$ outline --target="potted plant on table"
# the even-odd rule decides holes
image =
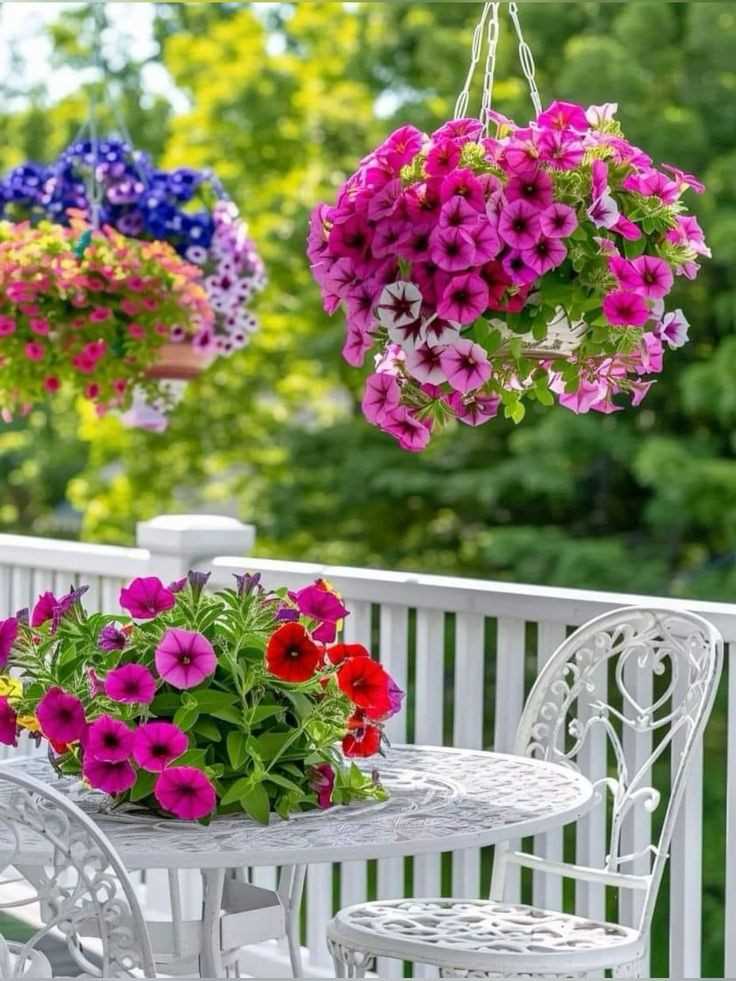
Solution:
[[[45,592],[32,609],[0,623],[0,665],[19,670],[19,678],[7,678],[0,699],[0,741],[12,744],[24,727],[48,740],[54,764],[61,774],[76,775],[111,798],[115,806],[133,805],[185,820],[205,820],[216,814],[245,814],[265,824],[273,812],[283,818],[300,811],[386,797],[376,774],[367,774],[349,761],[380,752],[384,721],[400,709],[403,693],[362,645],[336,643],[340,624],[349,613],[336,593],[321,580],[296,592],[265,592],[257,575],[238,576],[236,588],[207,592],[205,574],[194,573],[166,587],[157,577],[137,578],[119,594],[124,614],[88,614],[83,606],[84,587],[59,598]]]

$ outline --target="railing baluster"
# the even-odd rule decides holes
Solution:
[[[525,622],[521,618],[501,617],[497,621],[494,749],[498,752],[513,752],[517,726],[524,702],[525,635]],[[515,866],[508,866],[506,874],[504,895],[507,901],[518,902],[520,898],[520,870]],[[519,842],[510,842],[510,848],[518,848]]]
[[[22,609],[30,607],[33,601],[32,586],[32,580],[33,572],[31,568],[16,567],[12,569],[11,585],[10,608],[12,614]]]
[[[726,661],[728,675],[727,758],[726,820],[725,900],[725,954],[724,977],[736,977],[736,662],[734,658],[736,647],[733,643],[727,648],[728,654]]]
[[[590,813],[579,820],[576,826],[576,862],[581,865],[603,869],[607,850],[606,803],[604,790],[601,801]],[[591,728],[579,754],[578,764],[582,772],[594,783],[607,775],[607,737],[601,726]],[[575,912],[580,915],[596,919],[605,919],[605,886],[579,881],[575,885]],[[596,669],[593,678],[597,698],[602,702],[606,702],[608,689],[606,667],[602,665]],[[582,707],[579,716],[582,724],[595,712],[589,703]]]
[[[479,614],[458,614],[456,618],[455,637],[455,650],[453,738],[453,746],[469,748],[482,748],[483,732],[484,686],[484,617]],[[452,869],[452,890],[455,897],[475,898],[480,896],[481,854],[479,848],[453,852]]]
[[[309,950],[310,967],[332,967],[332,961],[326,946],[326,930],[327,924],[332,915],[332,874],[333,866],[329,864],[313,864],[308,867],[306,882],[307,921],[306,937]]]
[[[545,909],[562,910],[562,877],[555,875],[535,871],[533,875],[533,896],[535,904]],[[538,624],[537,639],[537,674],[539,674],[546,663],[566,637],[566,630],[563,624],[543,621]],[[536,855],[555,861],[561,861],[563,857],[563,836],[560,829],[535,838],[534,851]]]

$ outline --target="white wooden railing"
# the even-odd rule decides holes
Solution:
[[[319,575],[329,580],[345,599],[352,612],[345,625],[347,637],[370,645],[408,695],[406,710],[389,722],[388,733],[392,740],[509,750],[527,690],[537,671],[569,631],[594,616],[621,605],[651,603],[696,611],[718,626],[728,644],[736,644],[736,605],[647,597],[301,563],[248,557],[254,541],[253,529],[232,519],[203,516],[169,516],[139,525],[137,548],[108,547],[0,534],[0,617],[29,605],[44,589],[66,590],[70,584],[89,584],[88,608],[116,609],[119,587],[135,575],[155,574],[166,580],[183,575],[191,566],[212,570],[212,585],[231,585],[234,571],[261,571],[266,585],[300,586]],[[477,850],[438,856],[312,867],[307,880],[305,936],[311,969],[329,968],[323,930],[337,894],[341,906],[372,896],[448,894],[478,896],[488,887],[489,856]],[[702,897],[702,752],[697,761],[671,850],[669,888],[669,977],[700,977]],[[725,841],[725,921],[707,924],[708,933],[725,935],[724,977],[736,977],[736,671],[728,671],[728,659],[719,706],[727,705],[727,745],[708,765],[717,766],[727,777],[727,812],[717,816],[718,836]],[[586,864],[603,859],[605,829],[598,815],[582,820],[565,848]],[[530,886],[517,883],[517,893],[543,906],[560,908],[564,898],[560,878],[536,874]],[[576,890],[574,906],[582,914],[604,916],[603,890],[591,885]],[[551,833],[540,844],[548,856],[562,856],[562,833]],[[589,763],[600,776],[607,766],[603,747]],[[268,869],[257,871],[257,884],[273,886],[275,872]],[[649,840],[648,819],[644,816],[632,835]],[[621,916],[630,921],[636,910],[623,907]],[[397,969],[384,966],[382,977]]]

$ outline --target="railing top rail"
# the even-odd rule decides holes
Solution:
[[[0,566],[14,566],[93,575],[107,575],[125,577],[143,574],[149,560],[149,552],[144,549],[82,543],[73,541],[6,534],[1,534],[0,539]]]
[[[727,641],[736,641],[736,605],[695,600],[657,597],[456,577],[326,565],[255,557],[237,557],[221,556],[207,566],[213,572],[212,582],[221,585],[232,585],[232,573],[245,570],[262,572],[267,585],[297,587],[317,577],[325,578],[346,598],[455,612],[558,622],[574,626],[616,607],[631,605],[651,605],[674,609],[688,609],[706,618],[719,629]]]

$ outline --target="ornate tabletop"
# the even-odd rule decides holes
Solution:
[[[207,869],[244,866],[276,866],[389,857],[483,846],[547,831],[574,820],[593,805],[593,787],[587,779],[573,769],[533,759],[481,751],[422,746],[394,746],[380,763],[380,779],[391,795],[388,800],[306,813],[284,821],[273,816],[269,826],[260,826],[244,816],[216,818],[207,826],[160,818],[153,815],[110,813],[105,796],[82,787],[76,780],[58,779],[45,759],[20,760],[9,765],[23,767],[23,772],[66,792],[102,827],[129,868],[192,868]],[[42,864],[44,857],[35,841],[25,852],[22,845],[22,865]],[[10,792],[0,782],[0,793]]]

